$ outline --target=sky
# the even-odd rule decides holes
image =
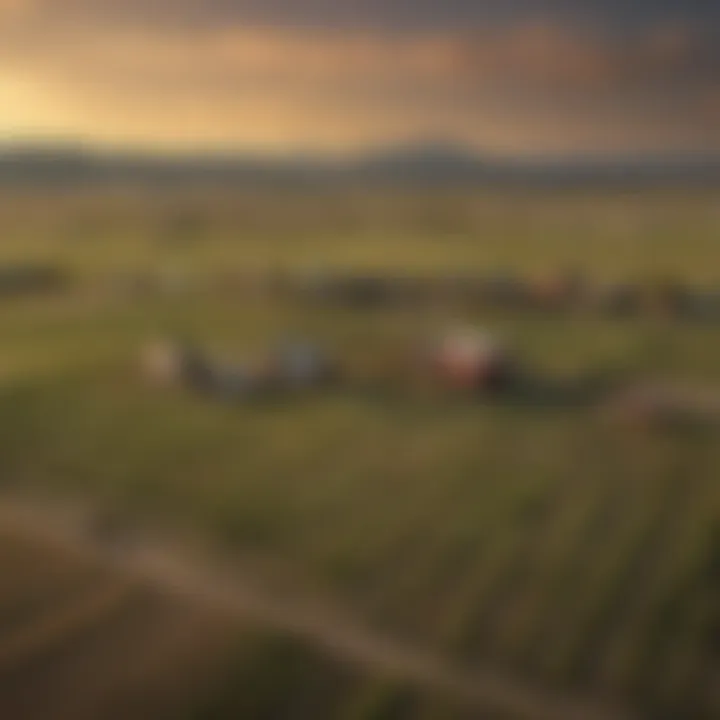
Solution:
[[[0,0],[0,139],[65,138],[105,146],[170,151],[215,149],[280,153],[315,152],[342,154],[401,144],[436,142],[461,144],[490,155],[513,156],[720,153],[720,1],[711,0]]]

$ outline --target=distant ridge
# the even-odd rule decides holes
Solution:
[[[80,186],[90,184],[134,184],[158,186],[219,185],[303,186],[330,183],[443,186],[448,185],[529,185],[536,186],[609,184],[676,185],[720,186],[720,156],[620,157],[586,157],[502,160],[486,158],[462,146],[440,143],[425,143],[392,147],[350,158],[330,159],[319,156],[278,157],[246,154],[199,153],[179,155],[155,155],[136,152],[108,152],[80,146],[60,144],[10,144],[0,147],[0,184],[6,186]]]

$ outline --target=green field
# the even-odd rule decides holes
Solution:
[[[266,302],[213,284],[217,276],[231,271],[342,268],[433,273],[510,270],[537,275],[570,265],[601,279],[628,280],[672,276],[689,283],[720,286],[720,201],[716,193],[460,193],[426,196],[358,192],[332,194],[151,196],[134,194],[6,197],[0,212],[0,263],[39,259],[68,270],[75,284],[59,295],[0,299],[0,454],[5,490],[69,498],[92,498],[133,518],[211,537],[238,565],[292,593],[325,598],[386,637],[451,659],[465,669],[488,668],[555,693],[614,701],[644,717],[717,718],[720,706],[720,429],[711,427],[641,433],[603,421],[588,408],[546,403],[407,395],[390,382],[367,391],[344,386],[312,395],[230,406],[148,385],[137,371],[137,354],[147,340],[179,332],[233,358],[259,353],[284,332],[313,336],[358,367],[372,366],[427,324],[458,318],[458,308],[419,313],[407,309],[354,311]],[[554,316],[473,309],[460,316],[502,333],[526,366],[552,378],[612,369],[640,377],[678,379],[720,389],[720,325],[572,315]],[[331,660],[273,639],[265,650],[243,655],[235,684],[271,694],[266,683],[299,682],[297,709],[245,709],[247,718],[455,718],[450,706],[415,688],[407,695],[378,682],[336,681]],[[184,282],[155,294],[135,292],[117,278],[170,273]],[[206,717],[238,717],[238,695],[223,689]]]

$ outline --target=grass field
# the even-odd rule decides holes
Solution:
[[[8,531],[2,533],[1,556],[3,570],[0,621],[3,643],[0,652],[0,697],[6,717],[111,719],[144,718],[196,720],[244,717],[317,717],[372,718],[446,717],[460,720],[474,716],[463,703],[454,702],[447,694],[425,690],[343,662],[309,644],[269,631],[254,628],[236,616],[197,607],[193,602],[160,591],[146,583],[102,569],[85,558],[52,549]]]
[[[649,717],[713,718],[720,714],[720,430],[708,427],[645,434],[603,422],[587,408],[548,404],[405,396],[389,387],[371,393],[340,389],[306,397],[230,406],[148,386],[137,373],[137,352],[147,340],[169,333],[186,334],[231,357],[259,351],[288,330],[318,337],[343,356],[365,365],[402,343],[429,318],[405,309],[356,311],[265,303],[212,287],[216,273],[257,269],[367,268],[424,272],[510,270],[538,274],[571,265],[605,279],[645,279],[669,275],[691,283],[720,286],[720,201],[716,194],[624,193],[385,195],[360,192],[336,195],[143,197],[136,195],[14,196],[0,210],[0,261],[43,260],[67,269],[78,285],[61,295],[0,299],[0,452],[3,484],[10,491],[88,498],[123,510],[128,516],[208,535],[243,568],[292,592],[328,598],[388,637],[446,656],[470,669],[488,667],[558,693],[610,699]],[[462,316],[503,333],[527,365],[553,377],[612,368],[643,377],[674,378],[720,388],[720,325],[474,310]],[[237,667],[222,665],[229,689],[219,688],[202,716],[276,718],[455,718],[447,702],[384,686],[381,673],[358,677],[316,650],[273,637],[239,644]],[[179,289],[147,295],[112,283],[122,273],[166,273],[171,270],[185,280]],[[106,612],[119,590],[103,580],[69,614]],[[18,607],[17,561],[3,549],[0,605]],[[285,682],[299,694],[292,711],[269,702]],[[13,612],[2,611],[0,637],[16,632]],[[5,682],[12,653],[0,656],[0,683]],[[439,310],[431,321],[453,319],[459,311]],[[61,579],[48,592],[65,596],[68,585]]]

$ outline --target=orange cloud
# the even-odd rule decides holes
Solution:
[[[720,70],[720,54],[704,35],[685,26],[663,25],[624,39],[550,24],[532,23],[494,31],[432,32],[392,35],[363,31],[311,30],[232,27],[208,30],[177,29],[163,33],[135,26],[101,29],[75,26],[36,35],[32,44],[21,34],[6,37],[0,55],[6,73],[14,72],[57,99],[61,126],[95,139],[153,144],[253,144],[339,148],[439,134],[482,146],[517,152],[601,149],[720,147],[720,133],[709,120],[717,113],[707,98]],[[28,99],[26,109],[11,121],[0,112],[0,126],[24,123],[34,112]]]
[[[36,5],[35,0],[0,0],[0,16],[12,16],[25,14],[35,9]]]

